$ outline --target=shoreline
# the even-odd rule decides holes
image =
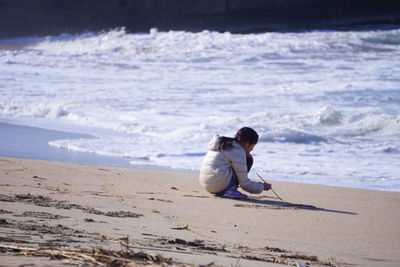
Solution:
[[[25,158],[23,159],[42,160],[70,163],[92,165],[97,165],[130,168],[150,169],[193,173],[196,171],[185,169],[177,169],[149,164],[143,159],[143,164],[140,164],[141,159],[113,156],[101,155],[94,153],[80,151],[76,151],[67,149],[54,147],[48,144],[48,142],[63,139],[77,139],[81,138],[88,139],[97,138],[93,135],[61,131],[19,124],[0,119],[0,157]],[[135,159],[135,163],[130,162]]]
[[[41,128],[3,122],[0,119],[0,156],[41,160],[75,163],[94,165],[114,166],[125,167],[134,167],[129,163],[129,159],[120,157],[105,156],[92,153],[75,151],[57,148],[49,145],[48,142],[63,139],[78,139],[82,138],[87,139],[91,139],[96,137],[90,135],[52,130]]]
[[[106,167],[117,167],[138,169],[190,173],[198,173],[198,170],[178,169],[154,165],[136,163],[131,165],[130,161],[133,159],[123,157],[99,155],[94,153],[76,151],[50,146],[47,142],[62,139],[73,139],[82,138],[89,139],[97,137],[86,134],[59,131],[36,127],[23,125],[0,119],[0,157],[9,157],[17,159],[41,160],[53,162],[103,166]],[[393,190],[381,190],[368,188],[354,187],[349,187],[338,185],[330,185],[314,183],[308,183],[292,181],[289,183],[307,184],[305,185],[327,186],[353,189],[372,190],[387,192],[400,192]],[[274,182],[284,181],[269,179]],[[259,180],[255,176],[251,178]]]
[[[63,260],[68,260],[73,265],[84,259],[77,257],[97,248],[123,262],[138,262],[139,253],[155,266],[161,266],[163,262],[173,266],[198,266],[213,263],[209,266],[276,266],[301,264],[311,266],[377,266],[400,266],[398,251],[400,244],[400,234],[398,230],[400,193],[273,181],[273,185],[285,200],[279,202],[270,191],[251,196],[250,200],[240,201],[215,197],[203,191],[199,184],[197,174],[168,171],[86,165],[0,157],[0,200],[2,204],[0,216],[0,263],[12,266],[29,263],[38,266],[48,265],[61,266]],[[72,259],[64,255],[57,260],[49,260],[49,255],[56,250],[74,251],[76,258]],[[40,256],[40,249],[46,249],[48,254]],[[125,251],[131,256],[127,260],[121,251]]]

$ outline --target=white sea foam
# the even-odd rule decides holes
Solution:
[[[205,31],[200,33],[151,31],[147,33],[135,34],[126,33],[124,28],[100,33],[0,40],[28,45],[28,49],[16,51],[0,51],[0,118],[17,123],[94,135],[96,139],[60,140],[53,141],[49,144],[58,148],[129,158],[133,165],[198,170],[209,140],[215,134],[232,136],[240,126],[251,126],[260,133],[260,142],[255,149],[255,171],[273,179],[400,191],[400,87],[400,60],[400,30],[322,31],[295,33],[232,34]]]

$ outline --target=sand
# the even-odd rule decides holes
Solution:
[[[282,197],[283,201],[276,199],[271,191],[252,196],[246,201],[217,198],[203,191],[198,182],[197,174],[166,171],[84,165],[0,157],[0,266],[19,266],[26,264],[33,266],[72,266],[81,264],[111,266],[139,266],[147,264],[163,266],[288,266],[400,266],[400,193],[271,181],[276,192]]]

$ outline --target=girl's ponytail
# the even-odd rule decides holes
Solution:
[[[221,150],[228,150],[233,147],[233,142],[236,142],[235,141],[239,143],[244,142],[248,142],[251,144],[257,144],[258,140],[259,137],[257,133],[254,129],[248,127],[244,127],[240,129],[239,129],[234,138],[224,136],[220,137],[219,142],[218,148]]]
[[[219,138],[219,144],[218,146],[219,150],[228,150],[233,147],[233,142],[238,140],[235,139],[237,138],[232,138],[223,136]]]

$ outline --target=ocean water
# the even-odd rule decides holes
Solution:
[[[97,138],[52,141],[48,144],[57,148],[128,158],[133,167],[166,168],[181,170],[198,171],[209,140],[215,134],[231,136],[242,126],[253,127],[260,135],[260,141],[253,152],[255,161],[250,177],[256,178],[256,172],[267,179],[396,191],[400,191],[400,29],[392,28],[376,29],[282,33],[235,34],[204,31],[197,33],[172,31],[168,32],[128,33],[123,29],[94,33],[9,39],[0,42],[26,44],[26,49],[15,51],[0,51],[0,121],[93,135]]]

